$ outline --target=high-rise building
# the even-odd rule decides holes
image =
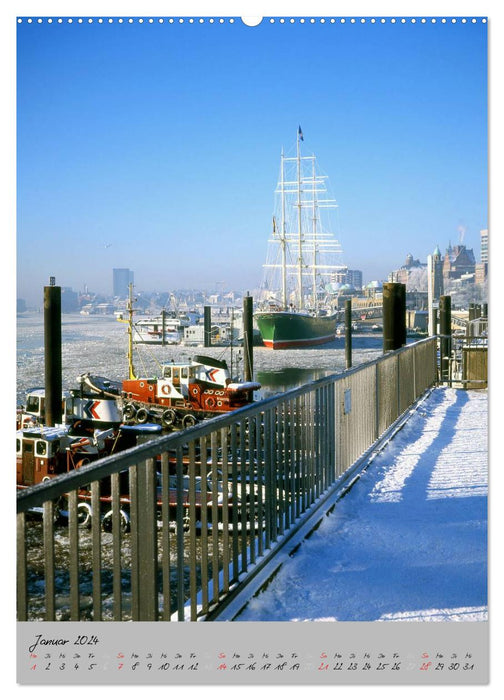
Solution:
[[[113,269],[113,296],[120,298],[127,298],[129,294],[129,285],[133,283],[134,279],[134,272],[126,268]]]
[[[362,289],[362,271],[358,270],[351,270],[344,266],[340,271],[333,273],[332,278],[332,282],[339,284],[346,284],[358,289]]]
[[[362,289],[362,270],[348,270],[348,283],[356,289]]]
[[[480,230],[481,253],[481,263],[489,263],[488,252],[488,229]]]

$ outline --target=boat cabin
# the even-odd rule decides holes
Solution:
[[[24,408],[21,412],[21,423],[18,427],[35,423],[40,424],[44,424],[45,420],[45,388],[35,388],[28,390],[26,397],[26,404]],[[65,417],[67,406],[67,402],[70,396],[70,392],[64,391],[62,397],[62,421],[65,422]]]
[[[66,448],[74,438],[70,437],[67,427],[44,428],[40,427],[18,431],[16,435],[16,461],[17,481],[18,485],[28,486],[42,482],[67,470]]]
[[[112,425],[119,425],[121,419],[116,399],[112,397],[105,398],[78,390],[63,391],[62,398],[62,412],[61,423],[65,425],[72,424],[76,421],[84,422],[90,425],[104,427]],[[45,425],[45,391],[42,387],[28,391],[26,397],[26,406],[18,412],[17,421],[17,429],[27,428],[33,425]]]

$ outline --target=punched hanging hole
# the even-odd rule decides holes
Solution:
[[[242,17],[242,22],[246,25],[252,27],[258,26],[262,21],[263,17]]]

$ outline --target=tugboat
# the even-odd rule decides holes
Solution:
[[[128,324],[129,344],[128,356],[129,362],[129,378],[122,382],[120,405],[124,422],[130,423],[143,423],[152,422],[160,424],[166,429],[187,428],[202,420],[235,410],[251,403],[254,391],[260,389],[261,385],[254,381],[242,382],[233,381],[226,361],[199,355],[188,362],[180,363],[173,362],[161,365],[161,377],[137,377],[133,363],[133,322],[132,289],[131,284],[128,306],[129,320],[117,319]]]
[[[77,378],[78,388],[63,392],[61,423],[51,427],[46,424],[46,391],[42,388],[29,389],[26,395],[26,405],[18,409],[16,440],[17,488],[24,488],[41,482],[63,473],[86,465],[92,461],[137,444],[131,435],[122,434],[122,417],[119,404],[120,394],[120,383],[86,373]]]
[[[162,376],[158,378],[139,378],[135,376],[122,382],[122,409],[123,419],[127,422],[145,423],[154,421],[166,428],[182,427],[187,428],[199,421],[238,409],[251,403],[250,394],[262,386],[255,382],[233,382],[226,363],[202,356],[197,356],[188,363],[170,363],[162,366]]]
[[[53,427],[47,427],[39,425],[17,431],[16,436],[16,464],[17,488],[25,488],[43,482],[65,472],[87,465],[94,460],[107,455],[112,452],[117,443],[117,433],[112,429],[94,431],[89,429],[87,434],[76,435],[71,426],[67,425],[61,425]]]
[[[62,425],[73,426],[78,423],[85,427],[101,428],[116,427],[121,423],[122,419],[119,409],[118,401],[120,397],[121,383],[87,373],[77,377],[78,388],[62,392]],[[33,388],[26,391],[26,404],[17,410],[16,423],[17,429],[28,428],[37,425],[45,425],[45,411],[46,393],[44,388]]]

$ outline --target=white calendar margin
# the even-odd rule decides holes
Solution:
[[[177,3],[143,2],[140,9],[138,2],[73,2],[71,8],[64,2],[21,2],[8,0],[2,4],[2,44],[7,58],[3,63],[3,91],[12,97],[15,72],[14,58],[15,52],[14,20],[17,15],[79,14],[96,15],[137,14],[159,16],[219,15],[224,16],[303,16],[307,8],[312,16],[374,16],[378,14],[386,16],[402,15],[417,16],[467,15],[488,16],[490,20],[489,58],[491,66],[502,65],[502,6],[495,3],[453,2],[408,3],[402,2],[325,2],[310,3],[309,7],[299,2],[242,3],[224,2],[213,3],[195,2]],[[16,686],[15,665],[17,625],[27,623],[16,623],[13,614],[3,614],[4,658],[4,688],[20,695],[34,692],[31,686]],[[490,648],[489,653],[491,676],[489,685],[478,688],[478,693],[493,692],[502,686],[502,662],[498,659],[496,645],[496,629],[502,614],[499,598],[494,595],[491,603]],[[3,118],[4,153],[8,154],[4,162],[11,177],[15,154],[15,145],[8,137],[15,129],[15,116],[13,110]],[[490,125],[503,121],[496,116],[502,112],[502,100],[497,87],[498,72],[490,70]],[[10,579],[2,581],[2,598],[12,604],[6,611],[15,611],[15,573]],[[6,187],[7,196],[5,220],[15,221],[15,197],[13,184]],[[7,555],[11,562],[10,571],[15,572],[15,537],[9,538]],[[394,692],[404,694],[404,688],[386,688],[373,691],[374,697],[390,697]],[[8,523],[14,522],[15,505],[11,502],[1,513]],[[501,151],[501,138],[496,130],[492,131],[491,151]],[[474,688],[457,686],[457,697],[474,697]],[[55,688],[39,687],[36,694],[38,698],[53,697]],[[497,570],[496,546],[489,550],[493,580]],[[73,686],[72,697],[89,696],[89,691],[84,687]],[[429,687],[429,695],[446,697],[447,688]],[[139,686],[121,688],[121,696],[137,695]],[[492,212],[493,226],[500,220],[500,206],[497,202]],[[307,686],[289,688],[289,695],[306,694]],[[501,182],[501,175],[494,166],[490,185]],[[408,687],[407,694],[426,693],[422,686]],[[207,690],[211,697],[229,690],[221,687]],[[253,687],[241,687],[239,692],[247,697],[254,691]],[[492,487],[496,488],[500,475],[492,473]],[[358,689],[345,688],[345,694],[351,698]],[[322,694],[331,690],[317,687],[317,693]],[[452,632],[456,637],[459,622]],[[492,242],[495,252],[500,244]],[[491,466],[495,463],[491,449]],[[488,623],[471,623],[484,626]],[[3,532],[10,532],[8,525]]]

